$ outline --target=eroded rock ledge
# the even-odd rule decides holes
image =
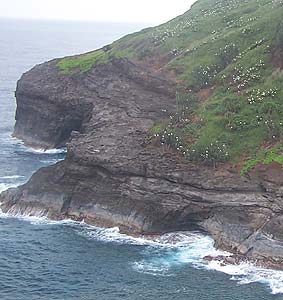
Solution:
[[[125,232],[136,233],[158,233],[179,230],[204,230],[213,236],[219,248],[261,259],[271,259],[281,265],[283,261],[283,236],[282,189],[279,188],[283,181],[279,176],[267,176],[265,172],[258,172],[249,178],[242,178],[232,169],[212,169],[187,164],[174,154],[146,143],[149,129],[175,109],[175,83],[124,59],[115,59],[107,64],[95,66],[88,73],[78,73],[66,76],[59,73],[56,60],[40,65],[23,75],[17,86],[17,109],[15,135],[31,145],[38,147],[58,147],[67,143],[68,151],[66,160],[36,172],[27,184],[4,192],[0,197],[3,210],[17,213],[42,214],[54,219],[71,218],[105,226],[120,226]]]

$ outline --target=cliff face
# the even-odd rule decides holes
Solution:
[[[35,173],[27,184],[5,192],[0,196],[1,208],[6,212],[26,214],[43,215],[56,219],[70,218],[104,226],[120,226],[125,232],[136,233],[157,233],[176,230],[204,230],[213,235],[219,248],[260,258],[266,258],[283,263],[282,208],[281,173],[271,174],[277,169],[255,171],[249,178],[240,177],[233,168],[221,168],[217,169],[189,164],[178,154],[165,147],[158,147],[148,140],[148,133],[151,127],[162,120],[175,110],[175,97],[176,83],[125,59],[114,59],[105,64],[98,64],[85,74],[81,72],[66,76],[59,73],[56,60],[37,66],[22,77],[18,83],[17,92],[17,121],[14,134],[30,144],[36,146],[55,147],[63,144],[68,140],[68,149],[67,158],[53,166],[42,169]]]
[[[33,147],[52,148],[67,145],[68,151],[64,161],[36,172],[27,184],[5,192],[0,195],[1,208],[6,212],[47,216],[55,219],[70,218],[104,226],[117,226],[129,233],[156,233],[179,230],[204,230],[213,236],[218,247],[258,259],[283,264],[283,174],[282,170],[283,154],[282,57],[283,41],[282,20],[283,8],[282,1],[262,0],[200,0],[185,14],[160,26],[127,36],[102,49],[81,55],[51,61],[35,67],[19,80],[16,93],[17,101],[16,123],[14,135]]]
[[[63,77],[58,73],[56,65],[58,61],[54,60],[43,65],[39,65],[23,75],[21,80],[17,83],[16,97],[17,101],[16,122],[14,134],[17,137],[24,140],[26,144],[41,148],[53,148],[62,146],[69,137],[72,131],[77,130],[82,130],[84,121],[90,118],[93,105],[84,95],[80,95],[80,90],[84,90],[78,86],[79,82],[79,78],[73,78]]]

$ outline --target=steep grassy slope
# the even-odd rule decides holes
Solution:
[[[184,155],[188,160],[211,164],[223,163],[227,161],[242,165],[242,175],[258,163],[283,162],[283,150],[281,146],[283,135],[283,0],[198,0],[188,12],[158,27],[146,29],[140,32],[127,36],[104,48],[84,55],[63,59],[58,65],[61,72],[65,75],[76,72],[88,72],[94,64],[104,64],[113,57],[124,57],[134,60],[175,75],[178,83],[178,92],[176,96],[177,110],[170,118],[152,128],[150,136]]]

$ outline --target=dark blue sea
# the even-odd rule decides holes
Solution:
[[[238,266],[222,266],[217,262],[206,263],[202,260],[205,255],[216,254],[211,238],[197,233],[173,233],[162,236],[153,241],[125,236],[119,233],[119,228],[104,229],[70,221],[56,222],[41,218],[26,216],[12,216],[0,212],[0,300],[112,300],[126,299],[133,300],[140,299],[241,300],[258,300],[283,299],[283,272],[268,270],[245,264]],[[0,20],[0,191],[27,181],[33,173],[41,167],[53,164],[64,157],[64,151],[43,151],[27,148],[19,141],[11,137],[14,125],[15,105],[14,93],[17,81],[21,74],[37,64],[53,58],[85,52],[107,44],[125,34],[138,30],[144,26],[140,24],[116,24],[24,21]]]

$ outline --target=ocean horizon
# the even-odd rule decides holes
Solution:
[[[240,300],[245,299],[256,300],[282,299],[283,287],[283,272],[261,268],[248,264],[241,264],[237,266],[224,266],[217,262],[206,262],[204,256],[225,253],[217,250],[211,237],[198,232],[176,232],[163,235],[154,240],[149,240],[143,237],[134,238],[121,233],[117,227],[107,229],[68,220],[58,222],[49,220],[43,215],[34,217],[18,215],[16,211],[11,211],[7,214],[0,213],[0,299],[7,300],[78,300],[145,299]],[[65,158],[65,151],[40,151],[24,146],[22,142],[12,137],[15,122],[16,100],[14,95],[17,81],[21,75],[37,64],[56,58],[87,52],[104,46],[123,36],[150,26],[145,24],[122,23],[24,20],[0,19],[0,112],[1,116],[0,129],[0,191],[26,183],[34,172],[42,168],[56,163]]]

